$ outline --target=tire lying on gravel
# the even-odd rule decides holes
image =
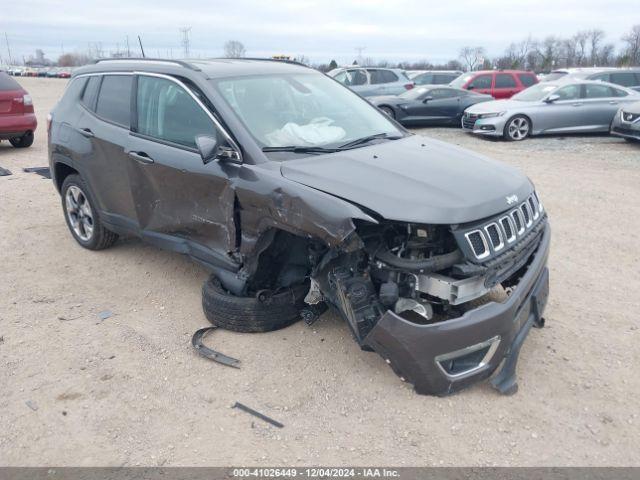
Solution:
[[[218,279],[212,274],[209,279],[204,283],[202,291],[202,303],[204,312],[207,319],[212,324],[225,329],[238,332],[266,332],[281,329],[301,320],[300,311],[305,305],[304,299],[309,290],[309,282],[277,292],[261,291],[252,297],[241,297],[235,296],[225,290]]]

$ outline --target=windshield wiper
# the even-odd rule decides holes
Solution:
[[[293,146],[267,146],[262,148],[262,152],[282,152],[305,153],[333,153],[339,151],[334,148],[329,148],[313,146]]]
[[[382,139],[397,140],[403,137],[399,135],[392,135],[388,133],[384,132],[382,133],[374,134],[357,139],[342,145],[337,148],[341,150],[351,148],[359,145],[364,144],[376,139]]]

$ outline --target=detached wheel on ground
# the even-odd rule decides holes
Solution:
[[[33,144],[34,138],[34,132],[26,132],[23,136],[10,138],[9,140],[12,146],[16,148],[25,148],[29,147]]]
[[[394,119],[395,119],[395,113],[393,109],[389,107],[385,106],[383,106],[379,107],[379,109],[388,116]]]
[[[525,115],[516,115],[508,120],[505,125],[503,135],[506,140],[511,141],[520,141],[525,139],[531,134],[531,122]]]
[[[92,250],[100,250],[110,247],[116,242],[118,235],[106,229],[101,223],[96,205],[82,179],[79,175],[70,175],[64,180],[61,191],[62,199],[62,206],[68,228],[76,241],[85,248]]]
[[[235,296],[225,290],[218,279],[212,274],[209,279],[204,283],[202,291],[202,303],[204,312],[207,319],[212,324],[225,329],[238,332],[266,332],[281,329],[301,320],[300,311],[305,306],[304,299],[309,289],[308,282],[295,286],[280,292],[260,291],[253,297],[241,297]]]

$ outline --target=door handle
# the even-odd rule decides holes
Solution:
[[[573,103],[572,106],[577,107],[581,106],[584,104],[580,102],[576,103]]]
[[[91,129],[87,128],[79,128],[77,129],[80,134],[87,138],[92,138],[95,136]]]
[[[129,157],[130,157],[139,162],[145,164],[153,164],[154,160],[144,152],[134,152],[132,151],[128,153]]]
[[[609,104],[613,105],[617,105],[619,103],[616,101],[610,101]]]

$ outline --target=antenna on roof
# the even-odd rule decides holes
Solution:
[[[141,51],[143,59],[144,58],[146,58],[144,50],[142,44],[140,36],[138,34],[138,38]]]

